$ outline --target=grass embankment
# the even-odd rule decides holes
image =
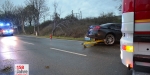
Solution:
[[[54,36],[51,38],[58,39],[62,39],[69,40],[73,40],[84,41],[84,37],[82,38],[78,38],[68,37],[58,36]],[[23,34],[21,35],[33,36],[46,38],[50,38],[50,36],[49,35],[41,36],[37,36],[33,34]]]
[[[79,38],[67,37],[57,36],[53,36],[53,38],[58,39],[62,39],[69,40],[73,40],[84,41],[84,36],[83,38]],[[49,38],[51,37],[47,35],[45,36],[37,36],[40,37]]]

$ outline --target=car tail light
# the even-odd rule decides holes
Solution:
[[[122,49],[128,52],[133,52],[133,46],[126,45],[122,45]]]
[[[100,26],[96,26],[95,25],[94,30],[99,30],[100,28]]]
[[[6,30],[2,30],[2,32],[6,32]]]

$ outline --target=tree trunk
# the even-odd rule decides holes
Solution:
[[[36,32],[36,20],[34,16],[34,35]]]
[[[35,35],[38,31],[38,30],[37,27],[38,29],[38,24],[37,17],[35,17],[34,20],[34,33]]]
[[[55,29],[57,28],[53,28],[52,33],[52,35],[55,35]]]
[[[25,27],[24,25],[24,21],[22,21],[22,31],[25,35],[26,33],[24,26]]]
[[[21,34],[19,32],[18,25],[16,29],[17,29],[17,34]]]
[[[36,19],[37,31],[37,35],[39,35],[39,31],[40,33],[39,28],[39,17],[36,18]]]
[[[29,21],[30,26],[31,26],[31,22],[33,21]]]
[[[52,31],[52,35],[56,35],[54,34],[55,32],[56,26],[56,22],[54,20],[54,23]]]
[[[36,31],[35,25],[34,24],[34,34]]]

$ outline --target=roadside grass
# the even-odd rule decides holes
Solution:
[[[52,37],[56,39],[60,39],[73,40],[84,41],[84,38],[76,38],[70,37],[66,37],[58,36],[60,37],[54,36]]]
[[[78,38],[68,37],[58,36],[54,36],[51,38],[59,39],[72,40],[84,41],[84,37],[82,38]],[[49,38],[51,37],[47,35],[45,36],[37,36],[40,37]]]
[[[77,38],[69,37],[57,36],[52,36],[52,38],[57,39],[63,39],[68,40],[72,40],[85,41],[83,36],[83,38]],[[48,35],[44,35],[46,36],[36,36],[36,37],[50,38],[50,36]],[[35,36],[34,34],[21,34],[24,35],[31,36]]]

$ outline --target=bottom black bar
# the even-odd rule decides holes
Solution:
[[[148,66],[136,65],[136,62],[141,62],[150,63],[150,55],[140,55],[138,54],[133,56],[133,62],[134,60],[133,64],[133,68],[135,71],[142,72],[150,73],[150,67]]]
[[[150,44],[150,35],[134,35],[134,42],[149,42]]]
[[[150,55],[143,55],[137,54],[133,56],[133,61],[146,62],[150,63]]]

